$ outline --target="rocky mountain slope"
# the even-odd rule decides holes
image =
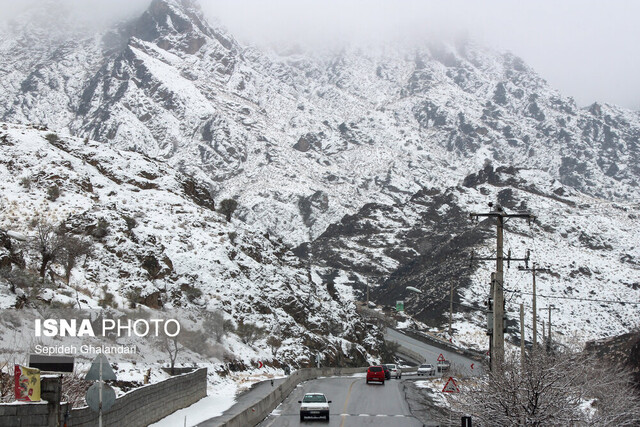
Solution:
[[[396,300],[404,300],[406,312],[433,327],[441,328],[447,325],[451,286],[454,290],[454,338],[486,348],[484,303],[489,296],[490,273],[496,267],[494,262],[476,260],[483,257],[495,257],[496,220],[473,221],[469,213],[483,213],[492,210],[485,201],[495,199],[508,213],[529,212],[537,217],[532,222],[509,218],[505,225],[505,257],[522,258],[530,253],[529,268],[533,262],[551,271],[537,274],[539,341],[546,315],[541,309],[553,304],[553,333],[565,344],[578,345],[591,337],[609,336],[623,333],[635,327],[639,320],[637,309],[639,283],[637,222],[640,214],[640,205],[615,203],[587,196],[538,171],[488,166],[474,174],[469,175],[460,186],[445,188],[426,188],[413,195],[408,202],[391,205],[368,204],[355,214],[346,216],[310,244],[301,245],[296,252],[303,258],[312,259],[327,280],[354,287],[362,299],[367,283],[372,289],[372,298],[383,305],[394,305]],[[519,304],[524,303],[527,339],[531,340],[532,308],[532,273],[518,270],[525,262],[505,263],[506,312],[512,336],[519,335]],[[406,289],[410,286],[420,289],[423,294],[415,294]]]
[[[342,299],[323,284],[310,281],[307,269],[277,237],[256,233],[235,219],[227,223],[224,216],[214,211],[214,200],[193,180],[175,171],[165,163],[137,153],[115,150],[102,143],[59,135],[34,127],[2,124],[0,130],[0,234],[2,238],[0,291],[2,308],[19,307],[37,307],[123,310],[140,306],[166,310],[179,309],[195,313],[203,310],[220,315],[218,328],[225,326],[225,338],[217,341],[211,329],[210,346],[219,348],[211,361],[235,361],[249,365],[255,360],[270,360],[278,366],[282,361],[301,366],[315,363],[316,353],[321,352],[328,364],[339,358],[358,365],[380,349],[376,328],[366,327],[355,313],[353,303]],[[59,255],[48,265],[45,283],[37,276],[42,257],[36,244],[44,223],[90,242],[93,251],[88,255],[79,257],[67,281],[64,272],[64,258]],[[275,331],[282,342],[274,347],[267,344],[268,331]],[[241,334],[242,325],[256,327],[253,334]]]
[[[484,166],[484,161],[540,169],[564,183],[589,194],[618,199],[631,199],[637,194],[639,113],[597,104],[583,110],[557,92],[516,56],[488,51],[470,43],[452,45],[428,40],[420,50],[347,48],[337,53],[313,54],[293,50],[278,54],[241,46],[222,29],[209,25],[195,2],[187,0],[153,0],[144,15],[103,34],[86,36],[50,22],[49,27],[6,25],[0,50],[8,60],[0,73],[0,90],[6,101],[0,108],[2,121],[42,124],[162,159],[210,184],[213,192],[239,198],[244,217],[296,244],[320,235],[330,223],[370,201],[387,202],[404,201],[422,187],[434,184],[456,185],[464,177]]]
[[[235,197],[240,205],[238,216],[252,230],[269,233],[298,248],[303,257],[311,246],[311,262],[326,270],[323,276],[346,295],[351,295],[350,283],[361,289],[366,280],[383,287],[374,294],[382,304],[399,297],[405,284],[422,285],[429,295],[445,295],[450,280],[456,280],[458,298],[467,305],[478,306],[485,297],[489,266],[467,263],[467,253],[489,246],[492,231],[469,223],[468,212],[487,210],[487,201],[500,201],[509,210],[530,210],[539,217],[531,229],[512,224],[521,241],[512,250],[530,249],[554,270],[545,291],[574,296],[637,301],[640,275],[636,259],[640,113],[600,103],[582,109],[552,88],[517,56],[485,49],[470,42],[425,41],[418,48],[397,46],[347,47],[337,52],[312,52],[284,47],[277,52],[243,46],[224,30],[209,23],[193,0],[153,0],[143,15],[98,34],[69,21],[36,20],[31,14],[5,25],[0,32],[0,52],[6,60],[0,69],[0,119],[10,122],[33,123],[161,160],[204,185],[214,198]],[[577,328],[591,338],[623,331],[639,321],[631,306],[566,303],[558,327],[567,335]],[[408,306],[431,324],[439,324],[446,303],[424,296]],[[480,314],[457,314],[460,325],[483,324]],[[513,291],[527,289],[523,275]],[[587,313],[597,307],[596,317]]]

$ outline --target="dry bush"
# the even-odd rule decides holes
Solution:
[[[84,406],[86,405],[85,396],[88,389],[93,383],[93,381],[88,381],[84,380],[84,376],[74,372],[71,374],[63,374],[62,391],[62,400],[70,403],[72,408]]]
[[[561,425],[595,425],[637,426],[640,422],[640,399],[632,385],[630,373],[622,368],[604,364],[594,358],[581,353],[565,353],[549,354],[541,349],[528,354],[523,366],[518,357],[509,357],[499,370],[490,372],[460,393],[449,397],[452,409],[460,413],[472,414],[475,425],[483,426],[502,425],[552,426]]]
[[[0,402],[6,403],[7,402],[11,402],[15,400],[13,366],[8,363],[9,362],[0,363]]]

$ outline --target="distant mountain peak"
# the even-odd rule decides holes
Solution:
[[[225,49],[229,50],[233,48],[235,42],[218,30],[214,30],[204,16],[198,2],[191,0],[153,0],[145,12],[135,21],[132,31],[132,36],[145,41],[154,43],[166,50],[177,50],[189,54],[194,54],[210,39],[216,39]]]

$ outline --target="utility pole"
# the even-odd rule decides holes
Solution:
[[[488,206],[493,209],[487,213],[470,213],[471,218],[486,217],[495,217],[497,221],[497,236],[496,245],[497,249],[496,258],[496,278],[494,287],[493,302],[493,315],[494,319],[493,326],[493,345],[492,370],[497,370],[504,360],[504,275],[503,232],[505,219],[514,218],[525,218],[529,220],[535,217],[529,213],[513,214],[508,214],[498,205],[494,206],[492,202]],[[510,252],[507,261],[509,262],[513,260],[528,262],[529,257],[522,259],[511,259]],[[487,258],[476,258],[479,259],[489,259]]]
[[[520,266],[518,270],[525,271],[531,271],[532,273],[533,282],[532,295],[533,293],[532,300],[533,322],[532,321],[533,335],[533,348],[535,349],[537,346],[537,319],[536,296],[536,272],[550,272],[550,270],[546,268],[538,268],[535,262],[532,264],[532,268],[528,268]]]
[[[453,281],[450,281],[450,299],[449,328],[449,336],[451,339],[452,335],[452,324],[453,304],[453,289],[454,291],[453,285]]]
[[[520,341],[521,341],[520,345],[521,349],[521,365],[524,372],[525,358],[525,338],[524,315],[524,306],[521,302],[520,307],[520,329],[521,337]]]
[[[551,311],[553,310],[557,310],[554,305],[550,305],[549,307],[544,308],[544,310],[548,310],[548,332],[547,336],[546,345],[547,351],[550,351],[551,349],[552,340],[551,335]]]

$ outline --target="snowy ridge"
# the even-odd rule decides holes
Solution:
[[[64,29],[57,28],[53,44],[24,29],[20,37],[30,36],[39,51],[28,68],[8,68],[0,77],[4,97],[9,100],[0,115],[5,121],[37,123],[76,134],[162,158],[210,184],[214,193],[239,198],[243,218],[296,244],[320,235],[329,224],[370,201],[399,202],[428,185],[450,186],[484,166],[484,162],[538,168],[590,195],[633,200],[637,176],[639,114],[601,104],[581,111],[571,99],[564,98],[516,56],[492,52],[469,43],[450,45],[433,41],[411,51],[396,47],[348,48],[338,53],[268,52],[241,46],[222,29],[211,27],[193,2],[155,0],[141,17],[93,39],[73,41],[64,38]],[[29,53],[30,47],[17,44],[15,35],[3,36],[2,53],[11,60]],[[327,201],[322,203],[306,203],[315,194]],[[65,72],[77,77],[67,80]]]

